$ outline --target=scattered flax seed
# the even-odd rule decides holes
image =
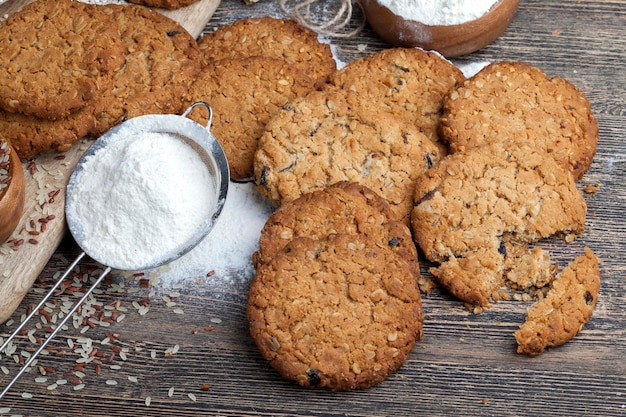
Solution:
[[[485,405],[489,403],[489,398],[483,398],[482,403]]]
[[[210,385],[206,383],[201,385],[201,390],[206,391],[208,391],[210,389]]]

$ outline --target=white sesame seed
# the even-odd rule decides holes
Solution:
[[[168,392],[168,397],[172,397],[174,393],[175,389],[174,387],[171,387]]]
[[[28,399],[33,398],[33,395],[32,394],[27,392],[23,392],[21,395],[22,398]]]
[[[148,396],[145,399],[145,404],[146,406],[150,406],[151,402],[151,398],[152,397]]]
[[[78,391],[78,390],[82,390],[85,386],[85,384],[83,383],[76,385],[73,387],[73,390]]]
[[[187,396],[194,402],[196,402],[197,398],[196,397],[193,393],[188,393]]]
[[[128,376],[128,380],[131,382],[136,383],[138,382],[138,378],[134,376]]]
[[[115,380],[106,380],[106,385],[117,385],[117,381]]]

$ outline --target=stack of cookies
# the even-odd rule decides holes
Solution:
[[[440,283],[476,313],[490,306],[490,302],[509,297],[501,291],[506,287],[524,291],[540,288],[547,291],[547,296],[529,311],[526,323],[515,333],[519,353],[537,355],[548,347],[557,346],[572,338],[589,320],[599,292],[599,261],[589,249],[559,274],[546,251],[537,247],[529,248],[529,244],[548,237],[561,236],[570,242],[584,231],[586,216],[586,203],[576,184],[591,164],[598,139],[598,127],[585,95],[566,80],[558,77],[550,78],[538,68],[520,62],[500,62],[490,64],[470,79],[450,91],[444,98],[439,128],[441,139],[449,144],[451,154],[417,180],[414,197],[415,206],[411,214],[413,236],[427,259],[440,265],[429,270]]]
[[[51,150],[66,151],[78,140],[89,135],[97,137],[125,119],[148,113],[177,113],[182,110],[183,100],[193,79],[200,70],[197,43],[181,25],[159,13],[142,6],[94,5],[71,0],[48,1],[38,0],[24,7],[0,25],[0,133],[7,137],[22,159]]]
[[[283,205],[270,217],[262,230],[258,252],[253,256],[257,273],[249,291],[248,315],[251,334],[264,357],[286,378],[308,387],[338,390],[363,389],[379,383],[403,364],[416,342],[421,339],[423,317],[418,286],[419,269],[416,250],[405,222],[399,220],[385,200],[369,189],[356,183],[343,182],[304,195]]]

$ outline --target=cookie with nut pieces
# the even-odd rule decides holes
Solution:
[[[300,238],[292,240],[283,251],[259,267],[250,288],[247,311],[251,335],[263,356],[285,378],[311,388],[324,388],[337,391],[367,388],[381,382],[402,365],[415,344],[422,336],[423,317],[420,294],[414,276],[408,263],[392,251],[359,234],[352,235],[338,234],[319,240]]]
[[[412,196],[416,179],[440,159],[440,149],[413,124],[400,122],[390,114],[380,113],[368,103],[356,104],[346,96],[353,94],[349,90],[314,91],[303,97],[294,100],[277,113],[266,125],[265,133],[261,136],[254,161],[255,181],[260,192],[279,206],[297,198],[302,194],[325,188],[339,181],[357,182],[371,189],[386,200],[399,218],[407,221],[413,205]]]
[[[227,58],[236,58],[254,56],[263,56],[280,59],[311,77],[319,85],[325,83],[329,75],[336,70],[336,63],[331,52],[330,45],[319,41],[317,33],[291,20],[269,17],[251,18],[237,20],[231,24],[217,28],[213,33],[208,34],[202,38],[198,42],[202,55],[201,59],[205,64],[213,60]]]
[[[315,88],[313,79],[282,60],[259,56],[244,58],[228,58],[207,63],[191,85],[187,99],[188,105],[198,101],[204,101],[210,104],[213,110],[213,117],[211,130],[225,151],[232,177],[237,180],[249,179],[253,177],[253,160],[259,138],[270,118],[292,99],[303,96]],[[191,114],[191,118],[205,125],[208,116],[205,110],[201,115],[200,110]]]
[[[600,287],[600,273],[599,260],[589,248],[585,248],[584,254],[578,257],[559,274],[544,299],[533,304],[528,310],[526,320],[514,334],[518,345],[517,352],[523,354],[534,356],[541,354],[546,348],[559,346],[570,340],[579,333],[592,316],[593,310],[598,298]]]
[[[508,147],[499,142],[448,155],[417,180],[414,197],[415,206],[411,214],[411,223],[414,238],[428,260],[441,264],[429,270],[454,296],[474,306],[485,307],[490,306],[490,297],[504,285],[503,275],[507,241],[532,242],[555,235],[566,236],[566,240],[571,240],[585,229],[586,203],[571,173],[556,163],[549,155],[530,146]]]
[[[322,239],[331,234],[362,234],[395,252],[409,262],[422,291],[427,292],[433,288],[432,280],[421,279],[417,252],[409,229],[405,222],[399,220],[386,201],[368,188],[354,182],[339,182],[324,189],[306,194],[278,208],[267,220],[261,232],[259,240],[259,249],[252,255],[255,266],[269,262],[276,254],[281,252],[291,241],[299,237],[305,237],[313,239]]]
[[[449,93],[444,101],[440,127],[441,137],[449,143],[452,152],[499,141],[516,147],[518,143],[530,144],[548,153],[561,165],[572,172],[576,179],[580,179],[589,167],[594,157],[598,140],[598,125],[585,94],[570,82],[560,77],[550,77],[539,68],[520,62],[496,62],[489,65]]]
[[[381,112],[388,112],[399,118],[415,124],[421,131],[444,150],[447,150],[447,145],[440,141],[438,130],[439,120],[442,114],[443,97],[466,79],[463,73],[450,62],[434,51],[428,52],[418,48],[389,48],[369,56],[354,60],[341,69],[330,75],[329,83],[323,88],[343,88],[357,93],[353,96],[356,100],[369,102]]]
[[[48,1],[39,0],[25,6],[0,24],[0,98],[0,107],[6,112],[23,114],[52,120],[65,117],[92,102],[93,98],[112,85],[111,75],[120,69],[124,63],[123,45],[114,20],[99,7],[77,1],[67,0]]]
[[[113,76],[113,87],[99,94],[94,104],[95,124],[90,134],[99,136],[117,124],[130,118],[145,114],[180,113],[190,85],[200,71],[199,53],[196,41],[180,24],[158,12],[142,6],[109,4],[100,7],[114,19],[124,43],[125,57],[125,65]]]

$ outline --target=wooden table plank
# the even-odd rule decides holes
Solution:
[[[484,49],[454,62],[462,63],[513,59],[538,65],[549,74],[568,78],[588,95],[599,122],[601,139],[593,165],[579,185],[600,184],[597,193],[585,195],[590,210],[584,236],[566,249],[558,241],[546,242],[559,260],[569,259],[587,244],[602,258],[602,288],[594,315],[581,334],[570,343],[534,358],[517,355],[512,334],[523,319],[527,303],[502,302],[480,315],[472,315],[458,302],[439,289],[424,299],[425,335],[400,371],[370,390],[342,393],[306,390],[284,380],[262,359],[248,334],[245,310],[248,280],[217,277],[183,281],[183,288],[170,289],[164,282],[145,289],[135,280],[125,281],[126,288],[119,293],[116,281],[105,284],[97,299],[105,304],[118,302],[127,310],[124,321],[90,329],[83,335],[99,342],[107,333],[118,332],[120,337],[110,345],[95,344],[108,355],[114,352],[112,346],[128,349],[126,361],[117,355],[110,364],[105,361],[98,376],[93,363],[85,367],[84,390],[74,391],[70,383],[48,390],[49,385],[74,368],[76,353],[43,356],[38,364],[56,369],[45,383],[36,383],[37,369],[21,379],[0,406],[11,408],[11,414],[46,415],[186,416],[207,415],[236,416],[405,416],[409,415],[500,416],[626,416],[626,219],[626,147],[626,1],[586,1],[522,0],[517,18],[501,38]],[[237,0],[224,0],[203,32],[242,17],[278,14],[276,1],[263,0],[251,7]],[[338,58],[344,63],[386,47],[367,27],[356,39],[332,39]],[[50,287],[53,274],[78,252],[73,242],[66,238],[35,286]],[[68,351],[66,337],[78,342],[81,330],[71,328],[52,345]],[[41,296],[32,290],[12,318],[18,320],[21,313]],[[131,303],[147,299],[151,310],[142,317]],[[180,292],[171,308],[161,297]],[[0,363],[13,373],[16,367],[4,357]],[[165,351],[178,344],[181,351],[168,357]],[[23,391],[33,395],[32,399],[20,397]],[[116,380],[118,385],[107,385],[106,380]],[[145,404],[146,396],[152,397],[150,407]],[[1,326],[2,333],[15,326]],[[137,383],[128,380],[128,376],[139,378]],[[0,374],[0,384],[9,377]],[[173,313],[179,307],[185,314]],[[187,394],[195,394],[196,403]]]

